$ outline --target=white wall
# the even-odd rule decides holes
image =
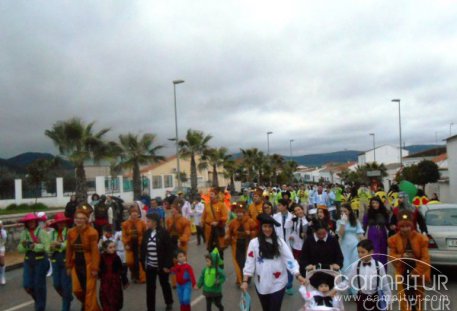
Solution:
[[[452,138],[447,140],[448,167],[449,177],[449,194],[450,202],[455,203],[457,202],[457,135]]]
[[[374,149],[366,151],[363,155],[358,156],[359,165],[363,165],[366,163],[370,163],[374,162],[375,155],[376,157],[376,162],[386,164],[384,165],[395,163],[399,163],[400,159],[399,148],[391,145],[384,145],[376,148],[374,153]],[[408,151],[402,148],[402,157],[409,155]]]
[[[108,194],[122,198],[126,202],[133,202],[133,191],[125,192],[123,190],[123,177],[118,175],[119,181],[119,190],[113,192],[105,188],[105,176],[97,176],[95,181],[96,187],[95,192],[99,194]],[[63,189],[63,178],[56,178],[56,196],[38,198],[36,202],[42,203],[50,207],[63,207],[66,205],[70,198],[69,194],[64,194]],[[15,199],[0,200],[0,208],[5,208],[9,205],[14,204],[31,204],[35,203],[35,198],[22,198],[22,180],[18,179],[15,182]],[[150,189],[150,196],[155,197],[159,196],[164,198],[166,190],[172,190],[173,186],[169,188]],[[89,197],[94,193],[89,191],[88,195]],[[152,188],[152,183],[150,179],[150,184]]]

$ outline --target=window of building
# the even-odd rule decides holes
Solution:
[[[165,188],[169,188],[173,187],[173,175],[165,175],[164,178],[164,184]]]
[[[152,186],[154,186],[151,188],[155,189],[159,189],[162,188],[162,176],[152,176],[152,180],[153,182]]]

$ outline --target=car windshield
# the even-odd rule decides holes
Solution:
[[[426,215],[426,224],[432,226],[456,226],[457,224],[457,209],[438,209],[436,210],[432,210],[427,212]]]

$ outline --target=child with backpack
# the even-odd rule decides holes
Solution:
[[[220,311],[224,310],[222,303],[222,285],[226,278],[224,271],[220,267],[223,263],[219,255],[217,248],[215,248],[211,253],[205,256],[206,260],[206,266],[203,270],[201,274],[197,284],[199,289],[203,287],[203,294],[206,299],[207,311],[211,311],[212,305],[214,303]]]

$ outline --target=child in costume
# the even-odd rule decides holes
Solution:
[[[199,278],[198,283],[198,288],[203,288],[203,294],[206,299],[207,311],[211,311],[212,305],[213,303],[218,307],[219,311],[223,311],[224,309],[222,302],[222,285],[226,278],[224,271],[220,267],[223,263],[219,255],[217,248],[215,248],[211,253],[205,256],[206,260],[206,266],[203,270]]]
[[[18,221],[24,223],[24,230],[22,231],[18,248],[19,253],[25,253],[23,276],[23,286],[27,293],[34,299],[36,311],[44,311],[46,308],[46,297],[47,293],[46,284],[46,275],[49,268],[48,254],[50,249],[50,245],[49,236],[46,231],[41,228],[38,224],[42,219],[33,213],[29,213]]]
[[[114,311],[121,310],[123,306],[123,288],[128,287],[128,280],[125,274],[123,274],[123,269],[121,260],[116,253],[116,245],[112,240],[107,240],[102,243],[103,252],[101,256],[99,275],[101,280],[100,289],[100,300],[103,311]]]
[[[50,252],[53,274],[52,273],[53,281],[53,285],[55,289],[62,298],[62,310],[66,311],[70,310],[71,302],[73,299],[71,282],[72,282],[70,277],[67,273],[65,263],[68,227],[72,220],[66,217],[64,213],[62,212],[56,214],[53,220],[50,221],[49,227],[55,228],[50,233],[51,240],[50,247]]]
[[[365,239],[358,243],[357,248],[360,260],[354,262],[350,267],[348,275],[349,284],[357,288],[357,297],[356,301],[357,305],[357,311],[371,310],[376,311],[381,311],[386,309],[386,307],[382,308],[382,304],[388,306],[391,295],[391,290],[387,281],[385,269],[383,264],[373,258],[374,246],[373,241]],[[382,297],[380,297],[380,293],[382,290]],[[384,303],[380,302],[384,299]]]
[[[311,287],[301,286],[299,290],[300,293],[306,302],[303,309],[305,311],[323,310],[334,311],[344,311],[344,306],[335,288],[335,271],[327,270],[315,270],[309,278],[309,280]]]
[[[116,246],[116,252],[120,259],[121,259],[123,270],[123,277],[127,278],[128,270],[127,264],[126,263],[126,259],[124,246],[122,240],[122,231],[117,231],[113,233],[112,228],[114,228],[110,225],[105,225],[103,228],[103,234],[99,242],[99,246],[100,250],[103,250],[102,246],[104,241],[110,240],[114,242]]]
[[[178,298],[180,303],[180,311],[187,311],[191,310],[190,301],[191,303],[191,298],[192,288],[196,288],[196,283],[193,270],[191,266],[187,262],[186,253],[182,250],[178,250],[176,258],[177,262],[174,267],[170,270],[173,275],[174,273],[176,277]]]

